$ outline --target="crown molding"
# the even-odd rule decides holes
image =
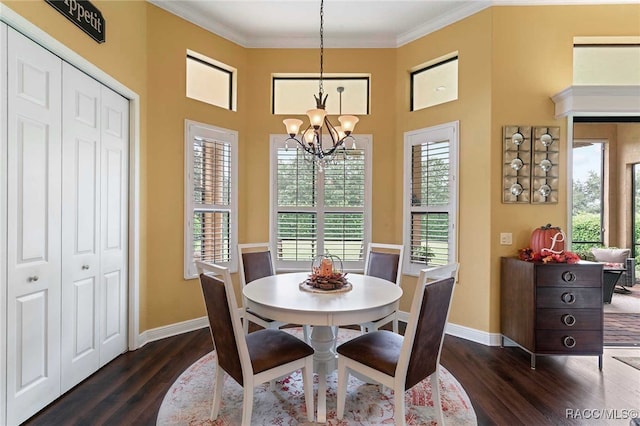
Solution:
[[[386,33],[370,34],[359,36],[340,34],[325,35],[325,48],[397,48],[409,43],[490,7],[495,6],[545,6],[615,4],[637,4],[637,0],[475,0],[470,2],[461,2],[461,6],[444,15],[431,19],[427,19],[423,25],[409,29],[400,35]],[[240,30],[231,28],[222,24],[213,16],[190,9],[189,2],[171,0],[146,0],[147,2],[245,48],[318,48],[318,36],[267,36],[263,35],[255,36],[245,36]]]

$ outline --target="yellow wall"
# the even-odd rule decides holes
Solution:
[[[513,205],[501,203],[502,126],[514,124],[561,126],[561,164],[566,163],[566,120],[554,120],[551,96],[572,84],[572,37],[577,36],[640,35],[640,5],[606,5],[602,6],[579,6],[493,7],[397,49],[326,49],[325,54],[325,73],[362,72],[371,74],[371,115],[361,118],[357,133],[373,134],[373,241],[396,243],[402,242],[402,152],[404,132],[456,120],[460,120],[458,255],[462,266],[450,321],[481,331],[499,332],[499,257],[515,255],[517,248],[526,246],[532,229],[545,223],[566,226],[566,171],[561,169],[559,203],[551,205]],[[107,42],[99,46],[44,2],[3,2],[140,95],[142,110],[141,125],[142,187],[140,332],[205,315],[197,280],[183,280],[183,170],[184,118],[205,122],[239,131],[240,161],[240,242],[267,241],[269,209],[269,133],[283,133],[282,117],[270,115],[270,77],[272,73],[317,72],[318,49],[245,49],[142,1],[94,1],[107,20]],[[228,111],[185,98],[185,52],[189,48],[238,68],[238,112]],[[408,71],[415,66],[452,51],[459,51],[459,100],[423,110],[408,113],[409,98]],[[513,232],[513,246],[498,245],[499,232]],[[408,291],[401,308],[408,309],[408,299],[414,279],[403,277]]]
[[[145,219],[148,225],[147,264],[148,279],[144,284],[149,295],[146,300],[147,314],[144,330],[188,320],[206,315],[198,280],[183,280],[184,235],[184,119],[212,124],[239,132],[240,152],[246,140],[244,132],[247,114],[245,83],[247,79],[246,50],[226,40],[189,23],[155,6],[148,6],[148,107],[150,119],[146,174],[149,188],[148,199],[149,213]],[[187,48],[227,64],[238,69],[238,113],[186,98],[186,59]]]
[[[483,330],[489,330],[489,293],[487,292],[491,259],[488,244],[490,237],[491,205],[491,150],[487,148],[491,145],[491,40],[492,14],[489,9],[481,12],[398,49],[396,85],[399,94],[396,109],[398,124],[395,136],[395,144],[398,155],[395,166],[398,192],[396,217],[402,218],[402,198],[403,136],[405,132],[458,120],[460,124],[459,151],[459,175],[458,258],[461,263],[459,277],[450,318],[453,323]],[[422,63],[458,50],[459,61],[458,68],[459,81],[458,100],[414,112],[409,112],[410,89],[409,84],[409,71]],[[401,305],[402,310],[408,310],[416,279],[404,276],[403,283],[405,291]]]
[[[140,99],[140,161],[141,165],[140,188],[140,208],[141,212],[140,233],[140,321],[141,331],[147,330],[146,321],[148,302],[146,269],[147,259],[147,225],[146,220],[148,205],[147,195],[149,194],[146,177],[147,153],[147,133],[148,125],[147,110],[149,103],[147,97],[147,61],[149,54],[147,47],[147,16],[148,4],[144,2],[94,1],[92,2],[102,13],[106,21],[106,43],[98,44],[70,22],[56,10],[43,1],[3,1],[2,3],[102,70],[139,95]],[[158,232],[152,229],[148,232]]]
[[[567,134],[567,119],[554,120],[554,105],[550,97],[572,84],[572,53],[574,36],[616,36],[640,34],[640,5],[583,6],[493,7],[492,44],[493,53],[491,139],[492,176],[491,193],[491,238],[487,248],[491,253],[491,271],[487,290],[491,295],[491,304],[486,307],[490,312],[491,321],[489,331],[499,332],[499,295],[500,288],[499,257],[516,255],[518,248],[528,246],[531,231],[536,227],[549,223],[566,228],[567,221],[566,168],[560,168],[559,203],[549,205],[501,204],[501,149],[502,125],[525,124],[548,126],[559,126],[561,130],[560,164],[566,164]],[[499,232],[512,232],[514,245],[510,246],[499,246]],[[472,324],[472,318],[466,317],[464,323]]]

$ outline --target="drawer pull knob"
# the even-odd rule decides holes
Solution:
[[[565,325],[570,327],[574,325],[575,325],[576,321],[575,317],[573,315],[569,314],[566,314],[562,316],[562,321]]]
[[[563,342],[564,346],[568,348],[572,348],[575,347],[576,343],[576,339],[571,336],[566,336],[565,338],[564,336]]]
[[[90,269],[90,266],[86,264],[85,264],[83,265],[82,266],[82,270],[86,270]]]
[[[36,274],[35,276],[28,277],[27,281],[30,282],[36,282],[40,279],[39,278]]]
[[[576,281],[577,277],[576,276],[573,272],[569,271],[567,271],[562,274],[562,279],[566,282],[571,282]]]
[[[566,292],[561,295],[561,299],[564,303],[568,304],[572,304],[576,301],[576,297],[571,293],[570,292]]]

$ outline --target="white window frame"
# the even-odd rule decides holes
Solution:
[[[370,115],[371,74],[323,74],[323,84],[324,92],[327,96],[325,108],[328,114],[335,115],[350,114],[359,116]],[[272,101],[271,110],[274,115],[304,115],[313,104],[313,98],[317,95],[319,80],[319,74],[273,74],[271,81]],[[342,87],[343,93],[337,91],[338,87]],[[364,91],[360,86],[364,83]]]
[[[230,261],[218,263],[222,266],[228,267],[233,272],[237,271],[238,213],[238,132],[187,119],[185,123],[185,189],[184,218],[184,279],[197,278],[197,272],[192,254],[193,250],[193,220],[194,210],[198,207],[194,202],[193,187],[193,139],[200,138],[229,144],[231,149],[230,203],[228,207],[230,214],[229,219],[230,223],[229,238]]]
[[[411,258],[411,214],[415,212],[447,212],[449,218],[448,259],[449,263],[457,261],[457,249],[458,233],[457,229],[458,201],[459,125],[459,120],[439,125],[404,133],[403,204],[403,235],[405,250],[403,273],[407,275],[418,276],[421,269],[428,267],[425,263],[412,263]],[[449,204],[445,206],[426,206],[416,207],[412,206],[412,192],[411,188],[412,176],[411,161],[412,147],[431,141],[443,141],[450,140],[449,177]]]
[[[363,233],[363,254],[361,260],[355,261],[343,262],[343,271],[362,272],[364,268],[366,248],[371,239],[371,209],[372,187],[372,135],[352,135],[355,139],[355,143],[357,147],[364,150],[365,156],[365,194],[364,207],[356,211],[363,211],[364,228]],[[277,149],[287,146],[291,149],[296,149],[296,145],[290,140],[285,144],[288,135],[270,135],[271,160],[270,165],[270,240],[272,253],[277,253],[277,220],[278,212],[277,197],[278,193],[277,182]],[[277,255],[273,258],[277,271],[307,271],[311,269],[311,261],[283,261],[278,259]],[[318,212],[318,229],[321,225],[323,214],[327,212],[340,212],[354,209],[337,207],[325,208],[318,205],[314,207],[300,207],[298,211]],[[351,146],[352,141],[346,141],[347,147]],[[320,235],[318,244],[322,244]],[[322,254],[319,249],[317,255]]]
[[[459,56],[457,51],[455,51],[415,67],[410,72],[410,104],[409,109],[411,112],[418,111],[446,103],[458,100],[459,94]],[[416,106],[417,98],[421,98],[425,101]]]
[[[206,56],[194,51],[187,49],[185,60],[186,71],[185,94],[187,98],[196,100],[213,106],[232,111],[237,111],[237,69],[214,59]],[[200,63],[206,67],[221,73],[229,75],[229,85],[224,85],[223,89],[221,85],[216,85],[211,81],[207,82],[212,85],[206,90],[224,90],[225,99],[228,99],[228,103],[220,104],[209,98],[207,94],[202,94],[202,89],[195,85],[192,89],[192,94],[189,93],[189,86],[193,83],[190,79],[189,66],[189,60]]]

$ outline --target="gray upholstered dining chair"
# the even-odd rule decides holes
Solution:
[[[426,270],[421,270],[414,294],[409,318],[404,336],[385,330],[379,330],[364,334],[337,347],[338,363],[337,418],[341,420],[344,415],[348,374],[355,373],[365,376],[394,390],[395,418],[396,425],[405,425],[405,403],[404,392],[430,376],[433,402],[439,424],[443,424],[443,418],[439,387],[439,367],[441,351],[454,288],[455,278],[449,277],[434,281],[428,281]]]
[[[369,242],[365,260],[365,275],[373,276],[393,282],[400,285],[404,249],[404,245],[374,243]],[[376,320],[360,324],[362,332],[377,330],[387,323],[392,322],[393,332],[398,333],[398,325],[397,312],[394,312],[387,316]]]
[[[313,384],[313,348],[301,340],[283,330],[265,329],[248,334],[243,331],[232,282],[228,269],[214,264],[196,261],[216,355],[216,372],[211,417],[212,421],[218,417],[222,394],[225,373],[243,387],[243,400],[242,425],[247,426],[251,424],[254,390],[255,386],[265,382],[274,380],[298,370],[302,372],[308,422],[314,421]]]
[[[239,271],[241,287],[257,279],[273,275],[277,272],[276,271],[273,257],[271,254],[270,244],[266,242],[260,243],[238,244]],[[240,310],[243,314],[243,324],[244,332],[248,334],[248,327],[249,321],[254,323],[264,328],[277,329],[286,324],[285,323],[268,318],[258,314],[248,309],[246,298],[242,295],[243,306]],[[310,326],[303,326],[304,339],[308,344],[310,337]]]

